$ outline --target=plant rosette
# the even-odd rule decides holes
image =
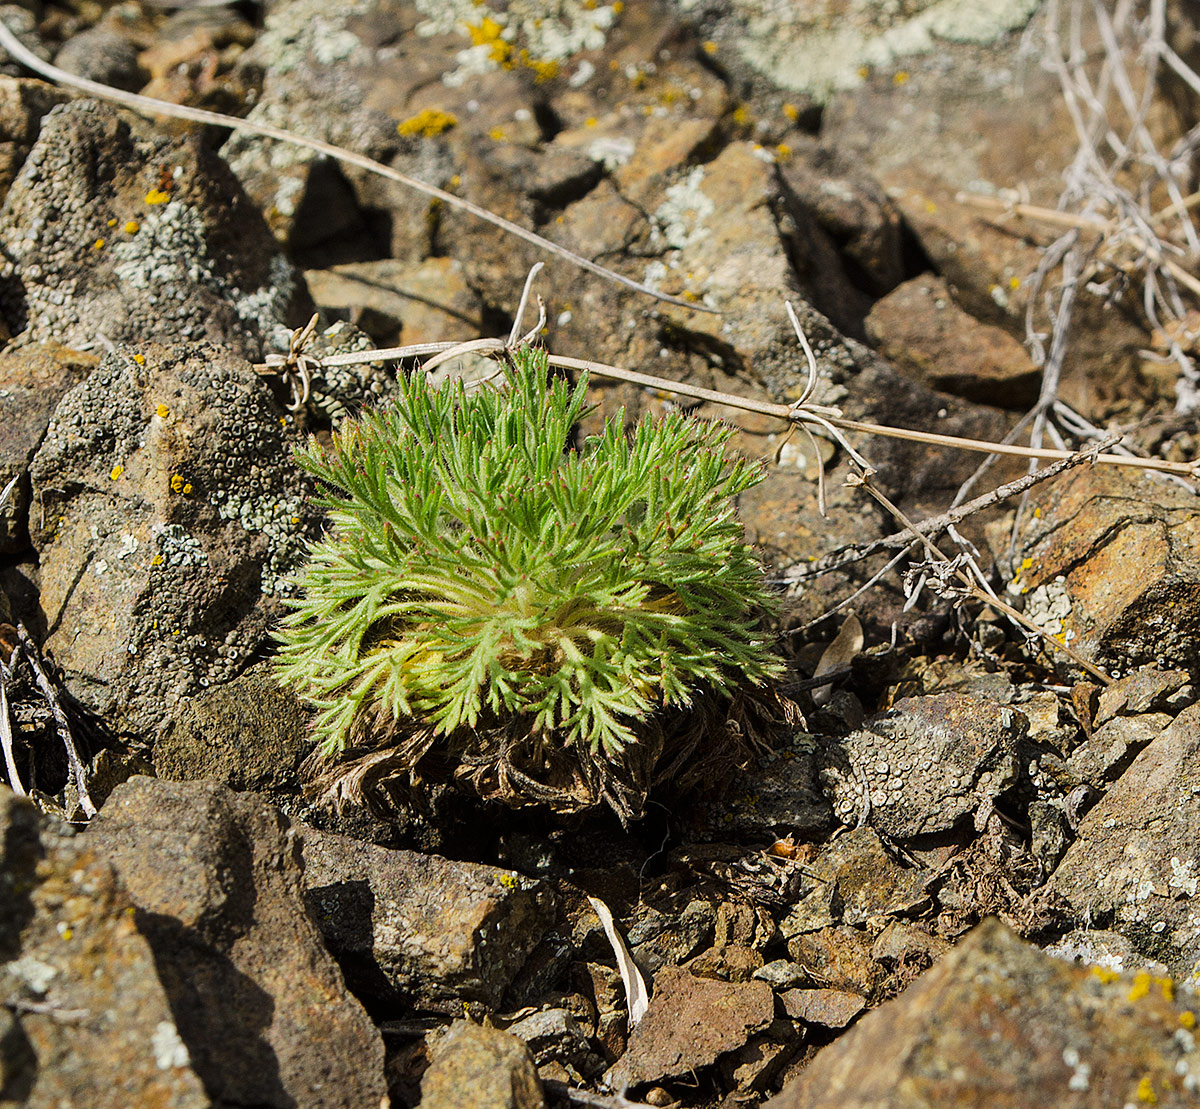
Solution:
[[[735,497],[762,479],[762,468],[733,454],[727,428],[676,414],[641,421],[627,433],[622,411],[574,450],[574,429],[585,412],[586,379],[573,386],[549,374],[544,353],[524,347],[511,353],[501,383],[468,389],[459,381],[434,390],[418,372],[401,381],[397,400],[336,432],[327,451],[311,440],[298,460],[323,485],[330,528],[312,547],[292,611],[279,629],[278,675],[315,706],[314,730],[332,799],[364,798],[379,787],[446,771],[486,798],[571,811],[607,802],[623,819],[639,813],[651,783],[665,773],[689,783],[742,759],[759,726],[780,707],[769,683],[783,669],[758,628],[769,599],[763,575],[735,513]]]

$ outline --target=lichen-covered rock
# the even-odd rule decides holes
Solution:
[[[382,1040],[361,1005],[347,992],[342,976],[305,910],[296,845],[286,820],[256,797],[238,795],[216,783],[174,783],[139,777],[117,787],[87,831],[84,842],[112,863],[136,906],[139,928],[148,941],[175,1016],[178,1038],[215,1102],[270,1107],[304,1106],[354,1109],[379,1105],[385,1094]]]
[[[422,1080],[420,1104],[426,1109],[458,1109],[466,1104],[479,1109],[541,1109],[545,1104],[540,1083],[528,1049],[518,1037],[500,1029],[481,1026],[467,1020],[456,1021],[438,1046],[435,1058]]]
[[[1149,743],[1080,824],[1078,836],[1051,877],[1045,892],[1050,910],[1075,922],[1104,924],[1132,938],[1178,974],[1200,969],[1200,867],[1195,850],[1200,834],[1200,707],[1191,707]]]
[[[461,1012],[464,1002],[478,1002],[497,1009],[505,991],[553,919],[552,895],[544,884],[510,871],[378,846],[306,827],[302,837],[306,901],[329,946],[359,994],[442,1011]]]
[[[70,99],[69,93],[38,80],[10,77],[0,72],[0,199],[6,194],[37,138],[42,119],[54,107]]]
[[[0,785],[0,1013],[0,1105],[85,1105],[105,1109],[152,1104],[201,1109],[212,1104],[180,1035],[174,1004],[157,975],[156,954],[141,931],[133,904],[106,858],[89,842],[66,835],[66,829],[42,822],[32,804]]]
[[[1019,568],[1007,591],[1024,604],[1025,614],[1050,634],[1063,636],[1071,646],[1118,676],[1138,667],[1194,669],[1200,662],[1200,502],[1193,492],[1164,480],[1114,467],[1080,467],[1036,488],[1031,495],[1031,512],[1018,554]]]
[[[164,719],[179,700],[236,674],[260,645],[281,609],[287,574],[303,560],[305,538],[319,523],[306,500],[310,486],[290,458],[295,434],[264,383],[244,361],[226,350],[196,344],[164,348],[148,344],[116,351],[62,400],[32,465],[34,544],[41,558],[41,604],[50,633],[47,641],[75,694],[118,729],[145,735]]]
[[[820,779],[832,796],[835,812],[843,822],[854,825],[869,821],[880,833],[893,838],[905,838],[948,830],[971,814],[990,811],[991,801],[1015,783],[1018,771],[1018,746],[1029,726],[1022,712],[962,694],[941,694],[901,700],[845,739],[826,743]]]
[[[1030,1104],[1083,1109],[1099,1106],[1150,1105],[1181,1107],[1195,1104],[1200,1085],[1200,1055],[1193,1032],[1195,1000],[1190,996],[1176,997],[1173,981],[1148,974],[1120,975],[1105,969],[1074,966],[1043,954],[993,919],[984,922],[901,996],[862,1018],[850,1032],[819,1053],[798,1077],[767,1105],[772,1109],[859,1109],[882,1105],[937,1109],[953,1105],[986,1105],[991,1109],[1024,1109]]]
[[[0,553],[15,554],[28,549],[29,465],[45,434],[53,412],[63,395],[94,369],[99,360],[96,356],[72,350],[55,343],[46,343],[0,353],[0,490],[13,478],[23,474],[0,510]]]
[[[0,209],[0,243],[6,261],[0,273],[0,308],[11,331],[23,342],[51,339],[85,349],[108,342],[214,340],[248,357],[259,357],[268,343],[286,346],[286,330],[299,324],[309,303],[299,275],[282,254],[227,166],[196,137],[168,138],[140,119],[123,115],[111,107],[86,99],[57,107],[45,117],[40,135]]]

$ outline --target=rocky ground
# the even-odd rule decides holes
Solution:
[[[308,404],[295,410],[279,377],[254,368],[319,310],[315,353],[508,333],[529,266],[543,259],[549,348],[760,401],[793,402],[807,377],[783,301],[794,302],[819,364],[818,400],[858,420],[999,440],[1041,395],[1157,458],[1193,460],[1199,439],[1187,375],[1153,353],[1171,347],[1128,257],[1082,282],[1052,394],[1023,339],[1058,279],[1034,280],[1058,229],[979,209],[958,196],[1015,187],[1025,202],[1054,208],[1081,140],[1047,50],[1054,14],[1029,1],[954,3],[785,5],[742,0],[366,0],[219,6],[80,2],[0,8],[0,15],[41,57],[107,84],[280,126],[357,151],[492,210],[624,275],[716,312],[674,307],[604,281],[441,202],[279,141],[133,115],[7,69],[0,77],[0,489],[0,623],[7,761],[0,797],[0,1105],[510,1106],[643,1104],[693,1106],[1194,1105],[1200,1095],[1195,986],[1200,975],[1200,524],[1194,487],[1134,470],[1082,465],[960,526],[990,584],[1103,672],[1092,676],[977,603],[923,591],[910,606],[894,573],[852,601],[865,636],[834,660],[835,685],[807,683],[845,616],[813,622],[883,566],[884,555],[830,570],[830,552],[890,535],[896,522],[855,487],[843,449],[787,435],[779,420],[708,401],[690,410],[736,423],[740,447],[770,467],[739,508],[782,599],[775,629],[805,721],[729,780],[681,795],[664,786],[639,822],[484,807],[443,785],[409,808],[331,812],[304,795],[307,708],[271,678],[269,636],[322,515],[291,448],[390,393],[396,367],[317,368]],[[883,492],[913,520],[944,510],[976,470],[978,455],[856,435]],[[1200,118],[1195,90],[1172,77],[1151,97],[1147,128],[1193,189],[1181,151]],[[630,1021],[628,991],[595,901],[609,908],[651,993],[643,1018]],[[654,414],[676,403],[666,392],[593,379],[601,411]],[[1182,5],[1167,4],[1171,44],[1193,63],[1195,34]],[[973,496],[1025,472],[1011,459],[972,487]],[[828,515],[819,514],[815,477],[828,475]],[[1089,23],[1079,49],[1104,54]]]

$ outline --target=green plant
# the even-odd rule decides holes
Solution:
[[[762,574],[735,515],[733,497],[762,480],[762,469],[730,453],[727,429],[678,415],[642,421],[627,435],[620,413],[577,451],[570,448],[575,426],[585,413],[585,380],[573,387],[549,376],[544,353],[520,348],[504,372],[506,388],[429,387],[419,372],[402,381],[399,400],[335,434],[329,452],[312,441],[299,460],[327,488],[331,530],[312,547],[300,595],[280,631],[279,676],[299,689],[318,710],[314,730],[327,757],[351,747],[376,747],[404,726],[420,726],[446,748],[461,750],[488,728],[537,738],[539,748],[573,748],[577,757],[594,764],[619,763],[657,708],[686,705],[702,689],[726,694],[769,678],[782,669],[755,628],[766,597]]]

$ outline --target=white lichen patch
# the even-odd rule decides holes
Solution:
[[[157,525],[153,530],[153,537],[162,560],[161,565],[174,568],[208,565],[208,557],[199,540],[187,534],[181,526],[176,524]]]
[[[142,218],[138,234],[113,244],[114,274],[124,286],[150,293],[153,299],[167,300],[185,295],[187,290],[198,286],[231,303],[241,322],[262,337],[282,327],[296,286],[296,275],[293,265],[281,255],[271,258],[268,283],[254,290],[244,291],[232,285],[215,267],[215,257],[208,244],[206,224],[201,213],[192,206],[173,199],[167,203],[152,209]]]
[[[1025,615],[1036,625],[1048,634],[1054,636],[1062,636],[1066,634],[1066,624],[1072,613],[1071,598],[1066,588],[1064,578],[1060,576],[1050,582],[1031,589],[1025,596]]]
[[[319,8],[316,4],[296,3],[273,5],[265,21],[265,26],[255,45],[257,51],[270,58],[272,71],[277,74],[288,73],[302,66],[308,56],[325,65],[368,65],[372,60],[371,53],[359,37],[349,29],[349,23],[355,17],[369,14],[374,6],[369,0],[352,0]]]
[[[1025,25],[1038,6],[1038,0],[887,0],[855,0],[834,6],[793,3],[789,0],[735,0],[735,17],[742,26],[737,33],[737,49],[749,64],[785,88],[803,91],[823,101],[838,90],[856,87],[871,67],[891,67],[902,57],[933,52],[945,41],[986,43]],[[684,9],[694,6],[699,0],[680,0]]]
[[[1189,897],[1195,897],[1200,880],[1196,873],[1196,863],[1191,859],[1181,861],[1177,856],[1173,856],[1170,861],[1172,874],[1168,882],[1169,887],[1176,890]]]
[[[514,53],[537,63],[548,64],[561,62],[582,51],[600,50],[605,44],[608,32],[619,16],[620,6],[567,0],[511,0],[502,7],[489,5],[476,0],[416,0],[416,8],[425,17],[415,30],[422,36],[458,34],[469,44],[456,54],[456,68],[443,75],[443,82],[451,88],[466,84],[472,76],[511,66]]]
[[[174,1024],[168,1021],[159,1021],[151,1038],[151,1045],[157,1069],[164,1070],[189,1066],[191,1061],[189,1053]]]
[[[707,237],[710,233],[704,222],[715,212],[715,203],[702,189],[705,173],[703,165],[692,169],[683,180],[668,187],[665,192],[665,199],[653,213],[651,232],[651,244],[677,250],[683,250]]]

